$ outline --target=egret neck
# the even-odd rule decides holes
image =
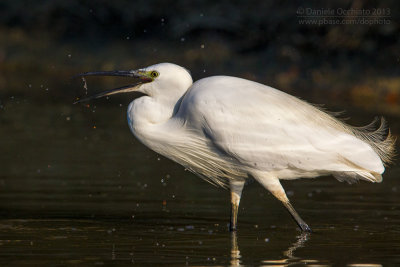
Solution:
[[[166,123],[172,118],[179,108],[182,98],[193,83],[192,79],[189,73],[184,76],[181,75],[177,77],[172,74],[168,75],[164,72],[156,80],[141,87],[137,91],[144,93],[146,95],[132,101],[129,106],[127,112],[129,125],[133,133],[144,143],[144,135],[148,136],[150,134],[153,127]]]

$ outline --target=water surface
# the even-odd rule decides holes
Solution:
[[[360,183],[352,185],[338,182],[330,176],[313,180],[300,180],[283,183],[293,204],[302,217],[315,231],[311,234],[302,234],[280,203],[258,184],[252,183],[245,187],[239,214],[239,231],[234,236],[228,232],[229,210],[229,192],[211,186],[176,164],[150,151],[133,138],[127,126],[125,115],[126,103],[91,106],[63,104],[40,105],[12,98],[0,111],[1,168],[0,175],[0,265],[66,265],[70,264],[91,265],[125,264],[152,265],[255,265],[278,266],[298,265],[323,266],[394,266],[400,264],[400,170],[398,165],[389,167],[381,184]],[[391,123],[395,130],[398,125],[392,119]]]

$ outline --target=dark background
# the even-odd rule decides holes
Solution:
[[[69,101],[81,93],[80,86],[70,83],[69,78],[77,73],[90,70],[134,69],[162,62],[172,62],[182,65],[191,70],[195,80],[204,77],[217,74],[239,76],[261,82],[299,96],[305,96],[307,100],[339,107],[358,106],[385,114],[400,114],[399,103],[399,59],[400,55],[399,6],[398,1],[337,1],[328,3],[291,1],[123,1],[1,1],[0,6],[0,81],[2,102],[6,103],[11,96],[30,99],[40,102],[62,102]],[[383,25],[300,25],[298,9],[317,9],[387,9],[389,16],[377,16],[378,19],[387,19],[391,23]],[[353,18],[348,16],[340,16],[340,20]]]
[[[137,263],[143,265],[216,265],[305,264],[310,263],[343,266],[350,264],[395,265],[400,265],[400,214],[399,183],[400,173],[398,157],[387,167],[381,184],[362,182],[350,186],[336,181],[331,177],[282,182],[295,208],[316,233],[302,237],[281,204],[256,182],[245,187],[239,213],[239,232],[233,237],[227,230],[230,206],[228,191],[213,187],[176,164],[149,150],[133,137],[126,123],[126,107],[137,95],[124,94],[76,105],[72,104],[76,98],[86,94],[82,81],[73,76],[85,71],[137,69],[161,62],[172,62],[188,68],[195,80],[212,75],[229,75],[242,77],[272,86],[315,104],[324,104],[329,111],[347,111],[341,118],[350,117],[348,123],[358,126],[370,123],[376,115],[384,115],[395,137],[400,134],[400,1],[183,1],[99,1],[55,0],[51,1],[1,0],[0,5],[0,265],[93,265]],[[373,16],[300,17],[305,10],[385,10],[385,14]],[[88,95],[128,83],[127,79],[88,77]],[[330,23],[321,25],[303,24],[314,19],[336,19],[355,23],[335,25]],[[361,19],[385,21],[389,23],[368,25],[359,23]]]

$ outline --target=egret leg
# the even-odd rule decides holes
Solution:
[[[242,180],[231,180],[229,184],[230,188],[231,198],[231,211],[230,224],[230,228],[229,226],[230,231],[236,231],[237,229],[237,218],[238,210],[242,192],[245,182]]]
[[[281,201],[288,211],[292,217],[298,225],[302,231],[307,232],[311,232],[311,228],[303,221],[299,215],[295,210],[288,199],[284,189],[283,188],[278,179],[268,174],[263,173],[263,174],[258,173],[252,176],[259,182],[268,190],[279,200]]]
[[[303,232],[312,232],[311,228],[303,221],[299,215],[295,210],[289,201],[288,199],[287,202],[282,202],[286,208],[289,212],[292,217],[296,222]]]

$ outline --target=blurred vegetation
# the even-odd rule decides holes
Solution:
[[[337,1],[328,3],[293,1],[205,1],[119,0],[115,1],[59,0],[21,1],[2,0],[0,4],[0,89],[0,101],[5,102],[11,97],[41,102],[69,102],[76,96],[82,93],[81,84],[70,79],[74,74],[88,70],[129,69],[141,67],[164,61],[174,62],[190,69],[195,79],[217,74],[233,75],[255,80],[319,103],[328,102],[333,106],[348,102],[360,107],[385,114],[400,115],[400,85],[399,72],[400,50],[399,1]],[[327,9],[359,9],[388,8],[390,12],[390,25],[300,25],[296,11],[300,8]],[[115,81],[108,81],[101,86],[112,86]]]

